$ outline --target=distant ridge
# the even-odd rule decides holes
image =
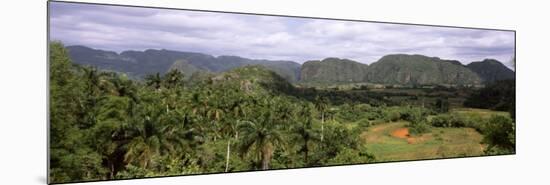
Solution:
[[[74,63],[94,66],[102,69],[123,72],[133,77],[141,78],[148,74],[165,73],[172,69],[181,70],[188,78],[195,73],[219,73],[250,65],[260,65],[273,72],[290,82],[331,84],[336,83],[366,83],[413,85],[476,85],[514,78],[516,73],[495,59],[486,59],[482,61],[478,61],[465,65],[456,60],[448,60],[421,55],[395,54],[386,55],[370,65],[364,64],[353,60],[330,57],[320,60],[313,60],[307,61],[302,65],[292,61],[276,60],[264,60],[252,59],[236,56],[214,56],[202,53],[151,49],[143,51],[124,51],[119,54],[115,52],[95,49],[84,46],[68,46],[69,53]]]
[[[486,59],[482,61],[473,62],[467,65],[467,68],[477,73],[484,82],[491,82],[500,80],[513,79],[515,78],[515,72],[510,69],[500,62],[496,60],[492,59]]]
[[[215,57],[211,55],[201,53],[176,51],[161,49],[163,50],[150,49],[143,51],[124,51],[119,54],[115,52],[102,50],[93,49],[85,46],[68,46],[69,54],[74,62],[78,64],[95,66],[102,69],[124,72],[131,76],[141,78],[148,74],[161,73],[165,73],[173,66],[176,61],[184,60],[190,66],[194,67],[193,71],[200,70],[210,72],[220,72],[227,71],[231,69],[248,65],[261,65],[275,72],[287,80],[292,82],[298,80],[299,74],[300,64],[292,61],[259,60],[251,59],[235,56],[223,56]],[[182,69],[180,63],[180,70],[187,71]]]
[[[471,84],[473,85],[482,83],[478,75],[464,66],[459,62],[455,60],[444,60],[437,57],[429,57],[420,55],[393,54],[384,56],[376,62],[370,65],[367,74],[367,80],[370,82],[388,84],[441,84],[462,85]]]
[[[357,62],[352,60],[335,58],[327,58],[320,61],[318,60],[307,61],[302,65],[300,74],[301,74],[300,78],[302,82],[361,82],[365,81],[365,74],[366,74],[368,65]]]
[[[301,70],[301,82],[307,83],[362,82],[383,84],[416,85],[478,85],[499,80],[510,79],[514,79],[514,72],[506,67],[498,61],[491,59],[487,59],[481,62],[474,62],[466,66],[455,60],[447,60],[436,57],[430,57],[422,55],[396,54],[391,54],[382,57],[377,61],[369,65],[356,62],[352,60],[333,58],[327,58],[320,61],[318,60],[309,61],[303,64]]]

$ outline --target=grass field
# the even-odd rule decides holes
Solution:
[[[384,123],[370,127],[361,134],[361,138],[365,141],[367,150],[375,155],[378,162],[389,161],[414,160],[452,157],[475,156],[483,155],[484,146],[480,143],[483,137],[480,133],[471,128],[432,128],[431,132],[418,136],[408,136],[407,122],[401,121],[402,122]]]
[[[456,108],[451,110],[452,113],[456,113],[461,114],[467,116],[480,116],[483,118],[489,118],[493,115],[509,116],[511,115],[507,112],[501,111],[496,111],[485,109],[467,108]]]

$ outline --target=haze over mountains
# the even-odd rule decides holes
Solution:
[[[444,60],[437,57],[429,57],[420,55],[393,54],[384,56],[377,61],[369,65],[346,59],[341,59],[332,57],[321,60],[314,60],[308,61],[301,65],[293,61],[249,59],[237,56],[214,56],[201,53],[150,49],[143,51],[124,51],[119,54],[115,52],[94,49],[83,46],[68,46],[69,53],[74,63],[93,66],[103,70],[123,72],[132,77],[141,78],[148,74],[165,73],[173,69],[178,69],[189,77],[194,73],[217,73],[248,65],[260,65],[274,72],[290,82],[311,83],[355,83],[362,82],[386,84],[417,85],[432,85],[439,84],[462,85],[476,85],[499,80],[515,78],[514,72],[497,60],[489,59],[464,65],[455,60]]]

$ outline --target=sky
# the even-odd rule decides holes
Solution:
[[[82,45],[97,49],[119,52],[129,50],[164,49],[182,51],[199,52],[216,56],[223,55],[233,55],[255,59],[288,60],[300,63],[310,60],[319,60],[329,57],[345,58],[368,64],[375,62],[383,56],[389,54],[418,54],[448,59],[457,60],[464,64],[489,58],[496,59],[513,69],[512,58],[515,52],[515,37],[513,32],[505,31],[409,25],[351,21],[237,14],[194,11],[84,4],[56,2],[50,2],[50,40],[62,41],[65,45]]]

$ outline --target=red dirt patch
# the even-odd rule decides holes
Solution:
[[[409,137],[409,133],[408,128],[401,128],[399,129],[398,129],[392,132],[391,135],[395,137],[404,139]]]
[[[417,142],[417,138],[410,137],[409,133],[408,128],[401,128],[396,130],[391,133],[392,136],[397,138],[406,139],[408,144],[413,144]]]

